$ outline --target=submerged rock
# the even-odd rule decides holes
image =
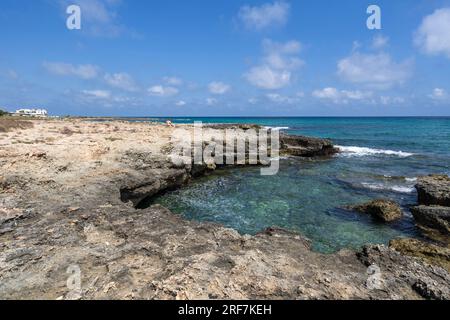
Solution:
[[[391,200],[377,199],[379,200],[374,200],[367,203],[350,207],[350,209],[358,212],[363,213],[369,214],[383,221],[388,222],[392,222],[401,218],[402,218],[403,214],[402,210],[398,204]]]
[[[418,200],[420,205],[426,205],[428,206],[433,205],[450,207],[450,178],[446,175],[429,175],[431,176],[420,177],[417,184],[415,186],[418,192]]]
[[[448,247],[439,246],[429,243],[424,242],[416,239],[410,239],[395,239],[390,242],[389,247],[394,249],[400,253],[419,258],[431,264],[440,266],[444,268],[450,272],[450,248]]]

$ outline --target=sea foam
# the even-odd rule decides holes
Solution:
[[[375,183],[362,183],[363,186],[368,189],[373,190],[384,190],[391,191],[399,193],[403,193],[407,194],[412,193],[416,190],[415,189],[414,187],[395,185],[387,185]]]
[[[409,157],[414,155],[413,153],[409,153],[401,151],[397,151],[380,149],[369,148],[365,147],[347,146],[336,146],[342,153],[345,156],[353,156],[358,157],[376,155],[384,155],[395,156],[403,158]]]
[[[264,129],[269,130],[277,131],[286,130],[290,129],[290,127],[273,127],[267,126],[265,127],[264,128]]]

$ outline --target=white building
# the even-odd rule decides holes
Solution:
[[[15,115],[22,116],[45,117],[49,116],[47,110],[43,109],[18,109],[20,110],[16,110]]]

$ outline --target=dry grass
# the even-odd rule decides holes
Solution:
[[[29,121],[18,120],[12,119],[0,119],[0,132],[9,132],[14,130],[29,129],[34,127],[33,123]]]

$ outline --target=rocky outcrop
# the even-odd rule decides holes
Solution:
[[[412,288],[417,294],[426,299],[445,300],[450,300],[450,285],[440,286],[439,284],[442,280],[447,282],[450,280],[448,271],[435,265],[423,264],[420,260],[404,255],[393,249],[377,245],[370,245],[363,248],[362,252],[358,253],[359,259],[367,266],[373,266],[371,278],[373,287],[380,289],[393,285],[397,288],[400,295]]]
[[[229,129],[236,130],[245,130],[243,131],[254,129],[254,130],[258,130],[262,128],[261,126],[253,124],[203,124],[203,127],[206,128],[221,130]]]
[[[395,239],[390,242],[389,247],[392,248],[401,253],[419,258],[431,264],[440,266],[444,268],[450,272],[450,247],[439,246],[429,243],[424,242],[416,239]]]
[[[349,209],[362,213],[369,214],[378,219],[385,222],[392,222],[402,218],[403,214],[402,210],[398,204],[393,201],[381,199],[377,199],[379,200],[374,200],[364,204],[349,207]]]
[[[281,153],[287,155],[302,157],[310,157],[329,156],[337,153],[340,151],[336,148],[335,148],[330,140],[318,138],[280,134],[280,145]]]
[[[418,194],[418,198],[419,204],[429,206],[433,205],[450,207],[450,177],[443,175],[429,175],[431,176],[419,177],[416,187]]]
[[[431,176],[420,177],[416,186],[418,193],[418,199],[419,205],[411,208],[412,213],[419,227],[438,231],[448,239],[450,236],[450,177],[443,175],[429,175]]]
[[[450,299],[449,291],[450,275],[445,269],[428,264],[383,246],[369,246],[361,251],[345,250],[327,255],[310,251],[311,242],[300,235],[277,228],[271,228],[255,236],[242,235],[216,224],[186,220],[159,205],[152,205],[138,210],[134,207],[145,197],[182,185],[191,177],[193,166],[172,164],[161,151],[168,146],[171,128],[140,123],[103,123],[60,121],[47,122],[36,120],[34,129],[21,133],[21,139],[43,139],[33,145],[13,143],[11,137],[0,137],[0,141],[5,147],[0,150],[0,186],[4,191],[0,195],[0,299],[323,299]],[[73,274],[70,270],[79,270],[81,286],[77,292],[66,284]],[[45,152],[46,159],[26,156],[33,151]],[[65,126],[77,134],[65,135],[60,132]]]
[[[440,231],[442,233],[446,234],[450,236],[450,207],[434,206],[428,206],[423,205],[419,206],[411,207],[411,211],[417,223],[422,226]]]

